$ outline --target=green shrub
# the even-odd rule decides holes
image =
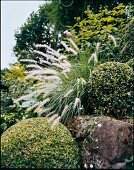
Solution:
[[[133,71],[126,63],[112,62],[108,62],[101,64],[93,70],[90,81],[89,82],[89,98],[93,108],[99,113],[107,114],[109,115],[113,115],[118,118],[128,114],[132,117],[132,109],[133,109],[132,105],[133,99],[132,95],[133,91],[132,89],[133,83],[132,79]]]
[[[52,123],[49,123],[47,119],[45,118],[31,118],[29,119],[23,120],[9,128],[7,131],[2,134],[1,143],[1,166],[4,168],[52,168],[63,169],[61,168],[67,169],[78,168],[78,150],[70,133],[67,129],[66,127],[65,127],[60,123],[52,129],[51,128]]]
[[[74,37],[73,38],[77,44],[77,45],[81,46],[82,44],[85,48],[90,41],[90,43],[95,42],[99,42],[101,41],[103,45],[107,40],[108,38],[108,34],[112,34],[113,36],[118,37],[122,30],[128,22],[131,19],[127,19],[126,20],[127,16],[125,16],[126,10],[124,5],[123,4],[119,4],[118,6],[110,10],[106,7],[102,8],[101,7],[98,13],[95,13],[91,10],[87,10],[85,13],[86,17],[85,18],[81,20],[80,16],[76,19],[76,23],[73,27],[71,31],[72,32]]]
[[[122,38],[121,38],[119,46],[120,46],[119,57],[119,61],[125,62],[129,60],[129,59],[133,59],[134,57],[134,17],[127,25],[124,30],[123,33]]]
[[[15,99],[31,90],[29,87],[34,84],[35,84],[35,81],[31,79],[32,80],[26,81],[25,79],[26,75],[25,71],[26,71],[25,67],[20,64],[16,63],[14,64],[10,64],[10,65],[9,69],[3,69],[2,72],[1,80],[2,84],[0,85],[4,85],[8,87],[8,90],[6,91],[2,90],[1,93],[1,120],[0,133],[3,133],[6,129],[25,118],[30,118],[38,116],[36,115],[38,114],[33,114],[33,112],[25,112],[24,108],[20,107],[19,103],[17,103],[16,104]]]

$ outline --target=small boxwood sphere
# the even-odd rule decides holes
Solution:
[[[96,112],[107,115],[114,115],[114,117],[118,117],[126,116],[126,114],[132,115],[132,99],[133,89],[131,81],[131,78],[133,74],[133,69],[129,67],[129,65],[125,63],[113,62],[108,62],[101,64],[94,69],[91,76],[89,83],[89,101]]]
[[[32,118],[24,120],[12,126],[3,133],[1,139],[1,167],[4,168],[45,168],[68,169],[75,169],[79,167],[78,164],[78,148],[69,131],[65,126],[60,123],[53,128],[55,129],[51,129],[52,122],[50,124],[46,118],[40,118],[42,117],[38,118]]]

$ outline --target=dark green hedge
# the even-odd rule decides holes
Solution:
[[[1,167],[4,168],[44,168],[71,169],[75,168],[74,169],[78,168],[78,149],[70,133],[65,126],[63,126],[60,122],[52,131],[51,127],[52,123],[48,123],[48,120],[45,118],[31,118],[22,121],[14,125],[2,134],[1,141]]]
[[[89,100],[92,106],[98,113],[108,115],[112,115],[115,117],[119,117],[126,116],[127,114],[132,117],[132,112],[133,106],[132,108],[133,102],[133,96],[132,98],[133,92],[133,79],[132,81],[133,75],[133,71],[131,67],[129,67],[129,65],[125,63],[113,62],[107,62],[103,64],[101,64],[94,69],[92,73],[91,78],[89,82]]]

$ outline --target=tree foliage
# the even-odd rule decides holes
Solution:
[[[77,18],[76,23],[72,28],[72,33],[74,34],[74,38],[77,43],[77,44],[85,46],[89,43],[96,42],[107,39],[109,34],[111,34],[115,36],[118,36],[122,31],[122,30],[128,21],[126,14],[125,6],[123,4],[119,4],[119,5],[111,10],[110,11],[107,7],[103,8],[100,8],[99,12],[95,14],[93,11],[89,10],[88,10],[85,12],[86,16],[82,21],[80,17]]]
[[[127,5],[129,3],[133,3],[133,1],[131,0],[111,0],[113,1],[105,0],[79,0],[81,1],[75,0],[54,0],[52,1],[58,2],[58,9],[56,14],[58,19],[58,25],[57,23],[58,29],[65,29],[69,26],[73,26],[75,23],[75,18],[77,17],[81,17],[83,20],[85,17],[84,11],[88,9],[93,11],[94,13],[98,13],[100,6],[105,7],[107,6],[109,10],[113,9],[115,7],[120,3],[124,3],[122,4]]]
[[[41,44],[45,43],[51,45],[49,46],[55,47],[56,39],[54,32],[54,25],[52,25],[52,23],[50,19],[52,16],[55,9],[55,4],[57,3],[50,3],[52,4],[47,3],[44,5],[40,6],[39,10],[37,12],[33,12],[29,17],[25,23],[16,31],[15,35],[16,45],[15,45],[13,50],[14,50],[16,57],[17,55],[18,60],[25,58],[34,58],[35,56],[31,54],[31,50],[33,50],[34,45],[37,44]]]
[[[68,26],[73,26],[75,23],[75,18],[80,16],[83,20],[85,17],[84,11],[87,10],[87,7],[95,12],[97,12],[99,8],[100,5],[105,6],[107,5],[110,9],[114,7],[120,2],[126,4],[132,1],[128,0],[128,1],[123,0],[113,1],[112,3],[108,0],[103,1],[101,0],[90,0],[92,1],[86,0],[82,1],[74,0],[53,0],[49,3],[47,3],[41,6],[37,12],[33,12],[24,24],[17,30],[15,34],[16,44],[14,47],[14,51],[16,56],[17,56],[18,60],[25,58],[30,58],[35,59],[35,55],[32,54],[31,51],[33,48],[34,44],[48,44],[55,49],[57,48],[58,37],[58,33],[68,28]]]

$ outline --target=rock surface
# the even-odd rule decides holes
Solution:
[[[69,128],[73,136],[74,137],[75,137],[77,141],[81,140],[82,141],[81,148],[81,153],[83,161],[83,165],[88,168],[92,168],[91,167],[99,169],[116,169],[125,169],[125,159],[128,158],[133,155],[133,124],[108,117],[104,116],[104,117],[82,116],[81,117],[75,118],[72,122],[68,128]]]

